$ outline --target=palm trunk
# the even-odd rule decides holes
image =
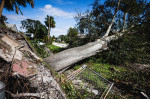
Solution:
[[[50,32],[50,28],[48,26],[48,35],[47,44],[49,42],[49,38]]]
[[[0,7],[0,18],[1,18],[4,6],[5,2],[5,0],[2,0]]]
[[[50,18],[47,20],[49,20],[49,24],[48,31],[48,44],[50,40],[50,38],[49,40],[50,34]]]
[[[122,32],[125,32],[125,25],[127,12],[123,14],[125,15],[123,16],[124,20]]]
[[[115,20],[117,13],[119,9],[120,3],[121,0],[119,0],[118,3],[116,10],[111,23],[108,28],[104,36],[105,37],[107,37],[109,34],[112,26]]]

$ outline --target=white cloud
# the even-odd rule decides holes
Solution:
[[[64,26],[60,27],[52,28],[51,32],[51,36],[55,35],[57,37],[60,35],[66,35],[68,30],[70,27],[75,27],[72,25],[73,26],[67,25],[69,26],[66,26],[62,27]]]
[[[67,29],[68,31],[69,27],[74,27],[75,23],[75,21],[73,17],[73,13],[68,12],[58,8],[54,7],[51,5],[46,5],[42,8],[36,10],[38,10],[37,13],[33,14],[30,14],[24,13],[24,16],[15,14],[8,14],[4,15],[7,16],[8,20],[8,22],[12,24],[16,24],[17,28],[22,31],[25,32],[24,28],[23,30],[20,29],[21,25],[20,21],[27,19],[27,18],[35,20],[40,20],[44,25],[44,22],[46,15],[50,15],[53,16],[56,23],[56,27],[51,30],[51,36],[56,35],[54,36],[65,35],[67,34]]]
[[[46,5],[44,6],[46,7],[40,9],[45,13],[45,14],[57,17],[66,18],[73,18],[74,13],[73,15],[73,13],[66,12],[58,8],[54,7],[51,5]]]
[[[75,4],[73,2],[64,0],[51,0],[49,1],[57,4],[62,4],[60,5],[64,4],[62,5],[67,4]]]
[[[9,20],[17,21],[21,21],[22,20],[27,19],[27,17],[22,15],[8,14],[10,15],[6,15]]]

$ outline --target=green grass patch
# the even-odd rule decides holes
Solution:
[[[64,50],[65,50],[65,48],[61,48],[52,44],[47,44],[46,47],[48,47],[50,50],[51,51],[54,53],[58,53]]]
[[[52,44],[49,44],[45,46],[47,47],[53,52],[58,52],[61,48]]]
[[[86,64],[88,67],[89,68],[101,75],[101,76],[105,78],[104,80],[103,78],[102,78],[97,75],[91,71],[87,69],[85,69],[82,73],[77,76],[80,79],[84,82],[87,83],[89,83],[89,85],[94,87],[94,89],[96,89],[100,91],[99,93],[103,93],[106,88],[107,88],[109,84],[108,81],[107,81],[108,80],[111,81],[111,82],[115,82],[116,80],[116,75],[121,72],[126,71],[126,69],[122,68],[124,67],[116,66],[112,65],[103,63],[95,63],[87,62]],[[117,99],[121,99],[120,96],[112,94],[111,96],[110,94],[110,98],[112,96],[113,98],[118,97],[120,97]],[[74,69],[75,70],[76,70],[82,66],[83,65],[78,65],[72,68]],[[99,99],[99,96],[96,96],[95,99]],[[106,80],[105,79],[108,79]]]
[[[91,69],[103,76],[105,78],[109,80],[114,80],[114,75],[115,75],[119,72],[125,71],[127,70],[123,68],[118,66],[108,64],[102,63],[87,63],[87,66]],[[76,69],[75,70],[81,67],[83,65],[78,65],[76,66],[72,69]],[[114,68],[114,70],[111,69]],[[95,78],[93,77],[92,77],[90,78]]]

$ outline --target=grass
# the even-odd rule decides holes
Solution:
[[[127,71],[126,70],[126,69],[122,67],[108,64],[104,63],[97,63],[91,62],[87,62],[86,64],[88,67],[89,68],[93,70],[99,74],[106,79],[112,82],[116,82],[117,81],[117,77],[116,76],[121,72]],[[88,83],[93,86],[94,86],[95,89],[100,90],[100,94],[104,92],[105,88],[108,86],[108,82],[92,72],[87,69],[86,69],[78,76],[81,80],[82,78],[82,81]],[[116,94],[112,94],[108,96],[111,97],[111,96],[115,98],[116,97],[120,97],[116,99],[120,99],[122,98],[118,95]],[[82,66],[83,65],[78,65],[72,68],[74,69],[75,70],[76,70]],[[98,96],[97,96],[98,98],[100,97]]]
[[[87,63],[87,66],[91,69],[103,76],[105,78],[109,80],[113,80],[114,79],[114,75],[119,72],[121,72],[127,70],[121,67],[108,64],[102,63]],[[78,65],[76,66],[72,69],[76,69],[75,70],[81,67],[81,65]],[[111,69],[112,67],[116,70],[117,71],[115,71]]]
[[[52,44],[49,44],[45,46],[48,47],[51,51],[55,53],[60,51],[61,49],[61,48]]]
[[[98,73],[105,78],[110,81],[115,83],[115,90],[119,89],[121,91],[119,91],[124,97],[125,98],[129,98],[129,99],[134,97],[141,98],[143,98],[140,96],[140,92],[144,92],[148,94],[148,95],[150,94],[149,87],[149,73],[146,74],[144,71],[140,71],[138,72],[131,67],[127,67],[111,65],[110,64],[102,63],[93,62],[87,61],[89,62],[83,63],[85,64],[91,69]],[[82,77],[81,79],[86,82],[90,82],[91,85],[93,81],[97,83],[97,85],[93,83],[96,87],[96,88],[100,88],[100,86],[106,86],[106,84],[105,83],[101,83],[101,81],[98,76],[94,75],[90,72],[86,70],[79,75],[80,76],[85,77],[83,78],[88,77],[88,80],[84,80]],[[75,70],[81,67],[83,65],[78,65],[72,68],[74,69]],[[110,95],[110,97],[118,97],[117,94],[112,94],[114,95]],[[119,99],[121,98],[117,98],[115,99]]]
[[[53,44],[39,45],[37,42],[40,40],[27,40],[30,41],[31,44],[35,50],[35,51],[38,55],[39,56],[43,58],[45,58],[49,56],[51,54],[49,53],[46,51],[45,52],[45,47],[49,48],[49,50],[53,53],[57,53],[63,50],[62,48],[52,45]]]

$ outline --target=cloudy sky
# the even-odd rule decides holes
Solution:
[[[18,15],[14,12],[10,12],[4,9],[3,14],[4,15],[8,18],[8,22],[14,24],[16,24],[19,31],[21,26],[20,21],[29,18],[29,19],[40,20],[44,25],[44,20],[47,14],[53,16],[56,22],[56,28],[52,29],[51,34],[52,37],[53,35],[58,36],[64,34],[64,36],[69,28],[70,27],[74,27],[76,23],[74,19],[74,17],[77,12],[78,11],[83,12],[91,7],[88,6],[92,3],[93,3],[93,0],[35,0],[35,6],[36,7],[32,8],[29,6],[25,8],[23,8],[21,7],[23,14],[24,15],[18,14]]]

